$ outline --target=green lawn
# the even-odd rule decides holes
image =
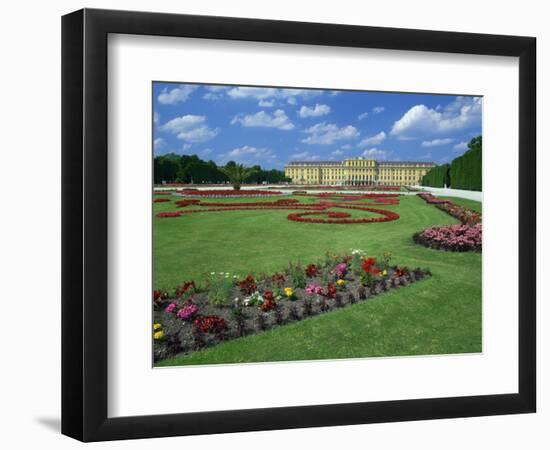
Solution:
[[[458,223],[455,219],[413,195],[400,197],[400,205],[377,207],[395,211],[402,217],[394,222],[341,225],[300,223],[287,220],[288,211],[237,211],[190,214],[176,218],[154,219],[154,287],[171,288],[186,280],[200,280],[205,273],[222,271],[239,274],[281,271],[291,260],[306,263],[317,260],[327,252],[347,252],[359,247],[375,257],[388,250],[393,253],[393,264],[429,267],[434,276],[409,287],[391,291],[372,300],[256,335],[227,342],[206,350],[164,361],[158,365],[202,364],[362,357],[477,352],[481,351],[481,255],[473,253],[452,253],[428,249],[415,244],[411,237],[413,233],[429,226]],[[156,203],[154,207],[155,212],[176,209],[174,203]],[[481,203],[456,198],[458,202],[481,212]],[[353,212],[353,216],[363,216],[363,212]],[[269,201],[266,199],[248,199],[248,201]],[[296,197],[301,201],[312,201],[303,197]],[[245,200],[226,200],[232,202]]]

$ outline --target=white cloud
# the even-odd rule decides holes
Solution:
[[[421,147],[429,148],[430,147],[442,146],[447,145],[453,142],[455,140],[451,138],[445,138],[443,139],[435,139],[428,141],[424,141],[421,143]]]
[[[199,152],[201,155],[202,156],[206,156],[212,154],[213,150],[209,148],[205,148],[207,149],[204,149]]]
[[[328,124],[324,122],[312,126],[303,131],[310,135],[302,140],[302,142],[308,144],[331,144],[337,141],[357,138],[361,133],[354,127],[350,125],[339,127],[334,124]]]
[[[387,157],[388,153],[387,151],[376,148],[369,148],[371,149],[364,150],[362,154],[363,157],[370,159],[374,159],[385,160]]]
[[[203,95],[203,99],[213,101],[221,99],[223,97],[223,93],[229,89],[229,87],[225,86],[219,86],[213,85],[215,86],[208,86],[204,88],[209,92],[207,92]]]
[[[362,120],[368,117],[369,113],[368,112],[364,112],[358,116],[358,120]]]
[[[203,95],[203,99],[212,101],[217,100],[221,98],[221,95],[213,92],[208,92]]]
[[[206,119],[205,116],[193,115],[185,115],[183,116],[174,118],[159,127],[163,131],[167,131],[176,134],[182,131],[188,130],[197,126],[204,123]]]
[[[198,87],[189,85],[179,85],[179,86],[168,91],[168,88],[164,88],[158,97],[158,101],[162,104],[175,104],[186,101],[190,95]]]
[[[287,99],[287,103],[291,105],[295,105],[297,102],[296,98],[294,97],[290,97]]]
[[[236,99],[252,98],[257,100],[273,98],[274,99],[282,99],[287,100],[292,97],[311,98],[321,95],[324,92],[320,90],[292,89],[264,88],[259,87],[233,87],[227,91],[227,95],[231,98]]]
[[[219,134],[219,129],[212,129],[205,125],[187,131],[183,131],[177,135],[178,138],[184,140],[188,142],[196,143],[209,141],[215,137]]]
[[[465,129],[474,126],[480,126],[481,120],[482,99],[479,97],[457,97],[453,102],[440,111],[429,108],[422,104],[416,105],[409,109],[399,120],[394,123],[390,134],[398,136],[402,136],[409,137],[416,134],[434,134]]]
[[[344,154],[346,152],[342,151],[344,150],[338,149],[336,150],[332,152],[331,151],[331,155],[336,156],[340,156]]]
[[[183,144],[182,146],[182,150],[185,151],[191,148],[193,146],[190,144]]]
[[[274,106],[275,101],[273,100],[268,100],[262,99],[258,102],[258,106],[260,107],[264,107],[269,108]]]
[[[220,130],[209,128],[205,123],[206,119],[205,116],[191,115],[184,115],[186,116],[177,117],[171,120],[160,127],[160,130],[170,132],[177,135],[179,139],[192,143],[203,142],[210,140],[219,134]]]
[[[309,161],[315,161],[320,159],[320,155],[313,155],[309,153],[311,152],[305,151],[296,153],[290,155],[290,158],[294,160]]]
[[[231,124],[235,124],[239,123],[245,127],[261,127],[276,128],[282,130],[290,130],[294,129],[294,125],[288,118],[283,110],[277,109],[272,115],[263,111],[250,115],[237,115],[232,119]]]
[[[163,148],[166,145],[166,141],[161,137],[154,139],[154,142],[153,142],[155,150]]]
[[[158,112],[154,112],[153,117],[153,121],[156,125],[159,122],[160,118],[160,116]]]
[[[466,142],[459,142],[453,146],[453,150],[458,151],[464,151],[468,149],[468,143]]]
[[[344,144],[346,145],[342,145],[341,148],[344,150],[348,150],[352,148],[352,145],[348,144]]]
[[[259,148],[251,146],[245,145],[244,146],[236,148],[221,156],[224,161],[234,160],[234,161],[242,163],[249,163],[247,164],[266,162],[272,162],[276,160],[276,156],[274,152],[267,148]]]
[[[385,107],[381,106],[377,106],[372,108],[372,112],[375,114],[378,114],[384,111],[385,109]]]
[[[301,118],[316,117],[322,116],[330,113],[331,109],[329,105],[323,104],[317,104],[313,107],[302,106],[299,111],[298,109],[298,114]]]
[[[369,137],[367,137],[364,139],[359,143],[359,147],[364,147],[369,146],[378,145],[383,142],[386,138],[386,132],[382,131],[377,134]]]

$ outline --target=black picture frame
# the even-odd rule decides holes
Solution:
[[[235,18],[84,9],[62,17],[62,433],[82,441],[92,441],[342,425],[536,412],[536,38],[530,37],[478,34]],[[284,43],[488,55],[514,56],[519,58],[519,286],[518,297],[519,319],[519,392],[490,395],[306,406],[108,418],[107,413],[108,387],[107,359],[107,213],[107,38],[110,33]]]

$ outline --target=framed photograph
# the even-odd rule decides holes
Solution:
[[[62,245],[62,433],[83,441],[93,441],[536,412],[536,400],[536,241],[536,42],[535,38],[343,25],[84,9],[64,16],[62,23]]]

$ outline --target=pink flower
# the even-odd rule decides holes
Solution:
[[[344,263],[340,263],[336,265],[335,270],[336,275],[341,278],[345,276],[347,272],[347,264]]]
[[[314,284],[309,284],[306,288],[305,290],[308,295],[321,294],[322,292],[322,287],[318,285]]]
[[[171,303],[165,308],[165,312],[168,313],[174,313],[175,309],[177,308],[177,304],[175,303]]]
[[[189,320],[193,318],[198,312],[199,311],[199,307],[192,303],[185,306],[177,312],[177,318],[184,320]]]

